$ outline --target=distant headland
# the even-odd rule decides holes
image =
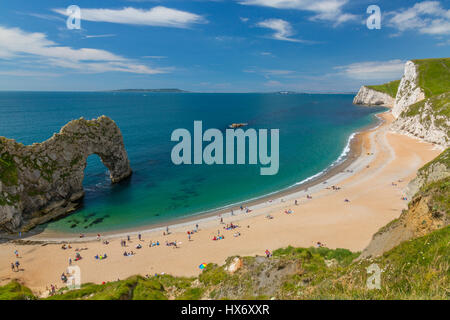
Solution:
[[[117,92],[148,92],[167,93],[187,93],[190,91],[187,91],[175,88],[162,88],[160,89],[122,89],[112,90],[110,91]]]

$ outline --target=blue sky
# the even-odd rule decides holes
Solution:
[[[0,10],[0,90],[63,90],[67,91],[130,88],[179,88],[192,91],[213,92],[266,92],[284,90],[311,92],[330,92],[355,91],[363,84],[376,84],[401,77],[403,63],[409,59],[441,57],[450,57],[450,1],[378,0],[161,0],[73,0],[67,1],[45,0],[1,1]],[[379,5],[382,15],[381,30],[369,30],[365,24],[369,15],[366,11],[369,5]],[[81,29],[68,29],[66,10],[71,4],[81,7]]]

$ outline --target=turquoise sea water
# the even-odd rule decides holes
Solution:
[[[46,228],[66,232],[98,232],[142,226],[187,216],[247,200],[289,187],[308,178],[329,167],[341,156],[352,133],[375,122],[374,115],[385,109],[360,107],[352,105],[353,95],[318,95],[306,94],[290,95],[268,94],[124,93],[102,92],[84,93],[62,92],[0,92],[0,136],[5,136],[26,144],[44,141],[70,120],[82,117],[92,119],[104,114],[115,120],[121,129],[134,173],[128,182],[111,186],[108,173],[96,155],[89,157],[84,180],[86,195],[81,209],[68,217],[49,224]],[[252,128],[280,129],[280,168],[278,174],[273,176],[259,176],[260,165],[204,165],[176,166],[171,163],[170,152],[175,143],[170,141],[171,132],[178,128],[185,128],[193,132],[193,120],[202,120],[204,130],[215,127],[224,131],[230,123],[245,122]]]

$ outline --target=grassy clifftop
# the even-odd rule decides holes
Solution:
[[[437,59],[433,59],[411,60],[418,66],[418,70],[419,78],[418,84],[423,90],[427,98],[445,93],[450,91],[450,58],[441,58]]]
[[[425,94],[426,98],[428,98],[442,94],[450,91],[450,58],[437,58],[435,59],[421,59],[411,60],[417,65],[418,77],[418,85],[421,87]],[[376,91],[388,94],[395,99],[400,82],[400,80],[395,80],[393,81],[379,85],[371,85],[367,87]]]
[[[400,80],[396,80],[380,85],[374,85],[366,86],[369,88],[376,91],[380,92],[385,93],[394,98],[395,98],[397,93],[400,82]]]

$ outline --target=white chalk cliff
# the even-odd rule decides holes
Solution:
[[[450,109],[450,92],[446,92],[442,94],[433,96],[427,99],[424,91],[419,84],[419,66],[411,60],[405,63],[405,70],[397,91],[396,98],[394,99],[388,95],[363,86],[358,93],[354,100],[354,104],[371,105],[381,105],[392,107],[392,113],[395,119],[391,127],[393,131],[419,138],[425,141],[430,142],[445,147],[450,147],[450,120],[447,115],[446,110]]]
[[[375,106],[384,106],[392,108],[396,100],[388,94],[371,89],[363,85],[354,99],[353,103],[358,105]]]
[[[392,113],[395,118],[398,118],[403,111],[409,106],[418,102],[425,99],[425,95],[423,91],[418,84],[418,72],[417,67],[412,61],[408,61],[405,65],[405,70],[398,89]]]

